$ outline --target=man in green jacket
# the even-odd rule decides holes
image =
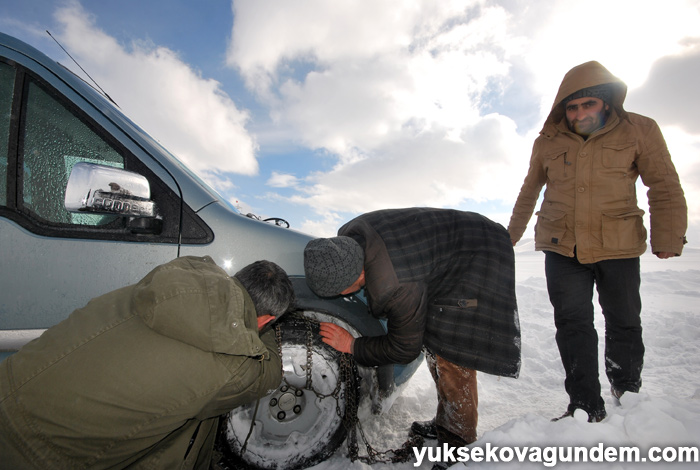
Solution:
[[[644,213],[637,205],[635,184],[639,176],[648,188],[652,252],[662,260],[682,254],[687,224],[687,206],[677,173],[658,125],[650,118],[625,111],[623,107],[627,89],[625,84],[597,62],[587,62],[571,69],[563,79],[551,111],[533,147],[529,170],[514,207],[508,230],[514,245],[522,237],[544,184],[546,189],[535,229],[535,249],[544,251],[548,292],[554,309],[557,342],[566,374],[565,387],[571,401],[563,417],[572,416],[576,409],[583,409],[591,422],[599,422],[607,416],[598,376],[597,334],[594,326],[592,296],[595,283],[605,321],[605,352],[606,370],[614,400],[626,392],[639,392],[644,349],[642,340],[640,286],[640,257],[646,250],[646,233],[642,217]]]
[[[280,267],[268,261],[253,262],[231,278],[208,257],[182,257],[154,269],[137,284],[113,291],[89,302],[0,364],[0,469],[117,469],[128,468],[181,469],[209,469],[219,416],[238,406],[255,401],[279,385],[281,378],[281,367],[273,330],[260,333],[262,328],[288,310],[295,298],[290,280]]]

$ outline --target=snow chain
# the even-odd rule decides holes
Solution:
[[[360,379],[356,362],[351,354],[341,353],[339,379],[333,392],[326,395],[318,393],[312,386],[312,370],[313,364],[312,353],[314,334],[314,329],[318,327],[318,323],[302,316],[296,317],[303,320],[307,328],[307,343],[306,383],[305,389],[312,392],[321,399],[332,397],[336,400],[336,413],[340,417],[347,432],[348,457],[353,461],[358,460],[368,464],[381,463],[397,463],[406,462],[414,456],[412,447],[423,447],[424,439],[411,431],[407,440],[400,448],[381,452],[374,449],[369,443],[358,418]],[[280,326],[276,324],[276,336],[280,360],[282,364],[282,335]],[[365,447],[367,455],[360,456],[357,436],[358,430],[362,441]],[[345,411],[341,410],[340,403],[341,398],[345,398]],[[282,370],[283,381],[287,381]]]

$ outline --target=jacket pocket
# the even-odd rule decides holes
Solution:
[[[644,211],[640,209],[618,213],[602,213],[602,230],[603,248],[610,250],[628,250],[637,247],[646,241],[646,230],[643,224],[643,219]]]
[[[539,217],[535,227],[535,238],[536,242],[550,245],[552,244],[556,245],[560,244],[566,232],[566,212],[558,210],[539,210],[535,215]]]
[[[568,147],[561,147],[548,152],[542,155],[543,160],[547,173],[548,178],[553,181],[562,180],[566,175],[567,171],[567,167],[572,164],[567,160]]]
[[[432,301],[434,306],[438,307],[454,307],[467,309],[470,308],[476,308],[478,305],[478,301],[474,298],[470,299],[464,298],[437,298]]]
[[[602,144],[602,162],[604,167],[609,168],[627,168],[631,166],[635,159],[636,145],[636,141],[629,141],[631,142],[611,143]]]
[[[548,151],[542,155],[545,161],[554,161],[560,158],[564,159],[570,147],[560,147],[555,149]]]

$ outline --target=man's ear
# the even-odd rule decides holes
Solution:
[[[267,314],[265,315],[259,316],[257,317],[258,329],[260,331],[267,324],[275,319],[275,317],[271,315]]]

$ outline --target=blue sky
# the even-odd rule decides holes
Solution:
[[[531,146],[549,110],[562,77],[573,66],[596,59],[629,85],[626,109],[654,117],[662,127],[689,202],[692,234],[700,220],[700,120],[695,109],[700,97],[696,82],[700,69],[700,1],[594,0],[588,2],[504,0],[500,1],[368,0],[123,0],[116,2],[100,0],[0,0],[0,31],[22,39],[80,73],[44,30],[49,30],[116,101],[121,109],[245,212],[286,218],[295,229],[321,236],[333,235],[340,225],[362,212],[388,207],[433,206],[478,211],[505,225],[527,169]],[[645,208],[645,189],[639,187],[640,205]]]

